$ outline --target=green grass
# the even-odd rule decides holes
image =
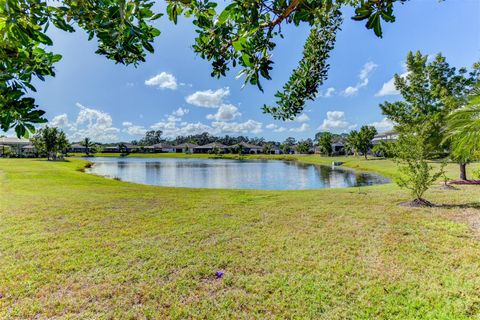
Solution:
[[[480,244],[476,232],[465,222],[477,218],[480,187],[462,186],[457,192],[432,188],[426,199],[451,206],[419,209],[400,207],[396,204],[409,199],[409,195],[392,184],[362,188],[295,191],[253,191],[167,188],[132,184],[81,173],[86,161],[78,159],[62,162],[20,159],[0,159],[0,318],[138,319],[193,318],[223,319],[227,318],[402,319],[464,319],[480,317]],[[394,176],[395,168],[391,161],[348,158],[344,165]],[[294,156],[301,161],[313,163],[330,163],[333,159],[314,156]],[[215,279],[217,269],[225,272],[223,279]],[[450,166],[449,174],[456,174],[456,167]]]

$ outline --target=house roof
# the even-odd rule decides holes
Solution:
[[[396,136],[399,134],[393,130],[388,130],[390,131],[387,131],[380,133],[374,136],[376,137],[373,138],[381,138],[391,136]]]
[[[0,137],[0,144],[5,145],[26,145],[31,144],[30,140],[22,138],[12,137]]]
[[[173,147],[176,148],[181,149],[186,148],[190,148],[190,149],[198,147],[198,145],[197,144],[189,143],[182,143]]]
[[[74,143],[76,144],[72,144],[71,147],[72,148],[84,148],[86,147],[78,143]]]
[[[251,144],[244,142],[239,142],[241,143],[236,144],[245,148],[254,149],[263,149],[263,147],[261,146]]]
[[[213,142],[202,146],[198,146],[195,148],[202,149],[215,148],[227,148],[229,147],[225,145],[217,142]]]
[[[165,143],[157,143],[159,144],[155,144],[148,147],[156,148],[160,149],[161,148],[168,148],[166,149],[174,148],[170,145]]]
[[[23,146],[22,149],[34,149],[36,148],[32,145],[25,145],[27,146]]]

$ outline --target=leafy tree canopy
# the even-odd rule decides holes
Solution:
[[[204,0],[168,0],[165,7],[168,18],[175,24],[180,14],[191,18],[197,33],[193,49],[200,57],[211,62],[213,76],[222,77],[232,68],[239,67],[241,75],[245,77],[245,82],[261,88],[261,79],[269,79],[273,63],[272,56],[276,41],[282,36],[282,25],[306,23],[311,26],[310,34],[305,44],[302,58],[283,89],[276,94],[276,106],[264,106],[263,110],[279,119],[292,119],[301,112],[306,101],[315,99],[318,88],[326,79],[329,67],[327,60],[335,42],[335,36],[341,25],[341,7],[348,6],[355,8],[354,20],[366,22],[366,27],[373,30],[377,36],[382,37],[381,21],[394,22],[393,4],[407,0],[230,0],[219,10],[218,1]],[[36,90],[32,83],[33,77],[42,80],[49,76],[55,76],[54,66],[62,57],[46,49],[54,43],[47,35],[47,29],[52,26],[67,32],[83,29],[88,35],[90,40],[95,39],[99,45],[96,53],[116,62],[127,65],[145,61],[146,53],[154,51],[153,41],[161,32],[153,25],[164,13],[154,11],[154,0],[63,0],[52,2],[44,0],[0,0],[0,128],[5,131],[14,128],[18,136],[27,136],[35,129],[34,124],[45,122],[44,113],[28,94]]]
[[[419,52],[410,52],[407,56],[406,63],[407,71],[404,76],[396,74],[394,78],[395,87],[401,94],[404,101],[392,102],[385,102],[380,105],[383,113],[396,124],[396,130],[400,133],[408,133],[421,131],[425,133],[425,141],[432,144],[438,148],[441,143],[446,124],[446,116],[452,111],[466,104],[468,95],[477,81],[480,74],[478,64],[475,65],[469,73],[466,68],[457,69],[450,66],[442,55],[438,54],[432,61],[428,62],[429,55],[423,55]]]
[[[322,134],[317,134],[318,138],[318,145],[320,150],[322,154],[329,156],[331,155],[333,150],[332,151],[333,134],[329,132],[322,132]]]

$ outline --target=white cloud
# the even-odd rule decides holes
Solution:
[[[157,87],[161,89],[165,89],[176,90],[178,85],[177,86],[177,81],[175,77],[171,74],[165,72],[161,72],[161,73],[145,81],[145,85],[149,86],[153,86]]]
[[[69,120],[67,114],[63,114],[56,116],[50,121],[50,125],[54,127],[64,127],[68,125],[69,124]]]
[[[122,125],[123,126],[128,126],[126,127],[131,126],[133,125],[132,122],[125,121],[127,122],[123,122]]]
[[[346,88],[343,93],[346,96],[352,96],[357,94],[359,90],[357,87],[354,87],[350,86]]]
[[[394,78],[391,78],[391,79],[383,84],[382,87],[375,95],[376,96],[380,97],[392,95],[399,95],[400,93],[396,88],[394,82]],[[408,74],[408,72],[406,72],[402,74],[401,73],[400,77],[405,78]]]
[[[327,118],[323,120],[323,121],[322,125],[316,130],[331,130],[348,129],[346,128],[351,129],[355,127],[357,125],[353,125],[346,121],[345,113],[342,111],[328,111],[326,115],[327,115]]]
[[[273,124],[268,124],[266,127],[266,128],[274,131],[275,132],[283,132],[287,130],[285,129],[287,128],[283,127]]]
[[[307,114],[303,113],[301,114],[295,118],[295,121],[298,122],[302,123],[305,122],[309,121],[310,119]]]
[[[288,131],[295,132],[304,132],[310,129],[310,126],[308,124],[304,123],[299,127],[295,128],[288,129],[290,130]]]
[[[172,114],[167,116],[167,121],[172,122],[178,122],[182,120],[180,117],[176,117],[176,116]]]
[[[396,89],[394,82],[394,77],[387,82],[383,84],[381,89],[374,95],[379,97],[391,95],[397,95],[401,93],[397,90]]]
[[[55,117],[50,123],[52,126],[56,126],[64,130],[70,140],[78,141],[86,137],[99,142],[117,141],[118,137],[119,129],[114,127],[112,117],[108,113],[81,105],[80,103],[76,103],[76,105],[80,110],[75,121],[71,123],[66,114],[63,114]]]
[[[221,121],[229,121],[234,119],[237,117],[241,116],[241,114],[238,110],[238,108],[233,105],[229,104],[225,104],[220,106],[216,114],[208,114],[206,117],[207,119]]]
[[[381,120],[382,121],[376,122],[374,122],[369,124],[370,126],[374,126],[377,130],[377,131],[381,132],[388,131],[393,129],[394,123],[387,118],[386,117]]]
[[[348,96],[352,96],[357,94],[360,88],[367,86],[369,82],[369,75],[379,66],[373,62],[369,62],[365,63],[360,72],[358,76],[359,78],[359,82],[354,86],[350,86],[346,88],[343,92],[343,95]]]
[[[185,115],[189,113],[189,109],[183,108],[179,107],[181,108],[179,108],[173,112],[172,111],[172,115],[179,117],[183,117]]]
[[[136,125],[131,125],[122,130],[122,131],[127,133],[130,135],[134,135],[143,136],[146,132],[147,131],[145,127]]]
[[[212,127],[218,131],[218,133],[228,133],[243,134],[252,133],[257,134],[262,132],[262,123],[257,121],[252,120],[248,120],[248,121],[240,123],[234,122],[223,122],[221,121],[212,123]]]
[[[229,95],[230,91],[228,87],[224,87],[226,88],[221,88],[215,91],[212,90],[198,91],[190,95],[185,98],[186,102],[193,105],[201,107],[212,108],[217,108],[223,104],[223,99]]]
[[[318,96],[321,97],[328,98],[333,96],[336,91],[334,87],[330,87],[326,89],[325,92],[321,91],[322,92],[319,92]]]

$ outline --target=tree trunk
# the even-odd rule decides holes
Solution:
[[[460,165],[460,179],[463,180],[467,180],[466,169],[466,165],[467,164],[463,163],[458,164]]]

